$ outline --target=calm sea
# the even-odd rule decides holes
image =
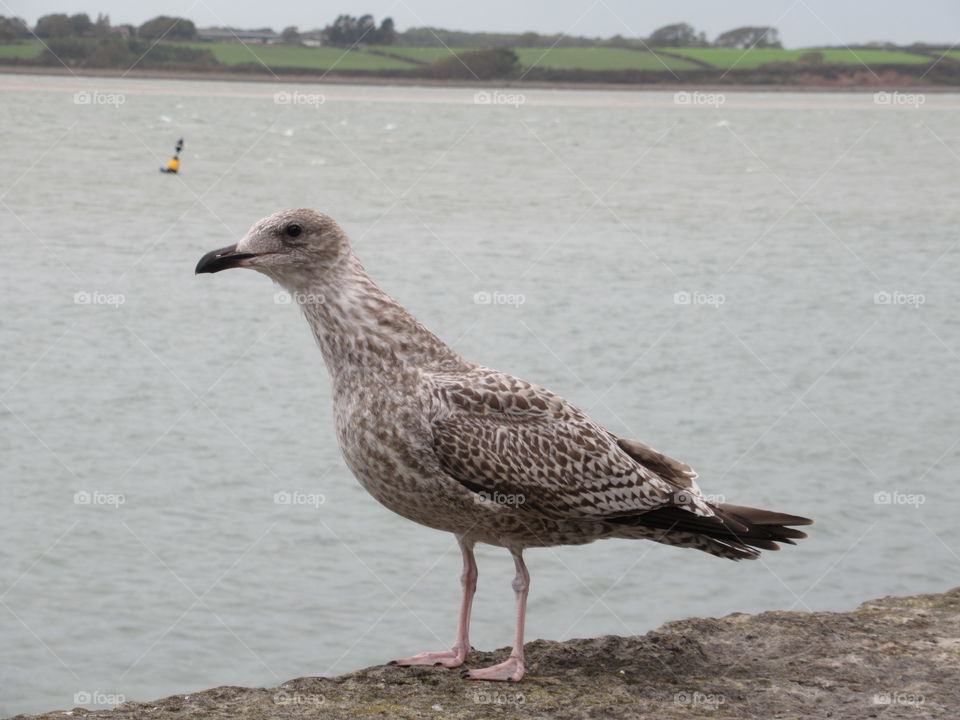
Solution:
[[[851,94],[493,91],[0,76],[2,285],[0,552],[0,712],[7,714],[152,698],[224,684],[269,686],[297,676],[338,673],[451,643],[459,594],[459,556],[452,538],[393,516],[365,494],[345,468],[336,448],[326,372],[300,315],[265,278],[250,272],[194,277],[200,254],[235,241],[259,218],[281,208],[311,206],[339,219],[379,283],[468,358],[547,385],[584,408],[615,433],[646,442],[695,466],[705,492],[739,503],[809,515],[817,521],[807,542],[739,565],[690,551],[625,540],[530,552],[529,639],[643,633],[670,619],[772,609],[848,609],[873,596],[939,591],[957,584],[960,547],[956,533],[959,365],[960,96]],[[506,551],[480,549],[480,583],[471,640],[484,650],[509,644],[512,631],[512,564]],[[185,138],[181,176],[159,174],[179,137]]]

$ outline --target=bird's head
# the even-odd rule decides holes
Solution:
[[[336,265],[350,254],[349,244],[343,231],[331,217],[308,209],[294,209],[275,213],[254,224],[243,239],[236,244],[209,252],[201,258],[196,267],[195,273],[213,273],[236,267],[252,268],[266,274],[284,286],[296,287],[308,282],[318,274]]]

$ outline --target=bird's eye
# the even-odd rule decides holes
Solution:
[[[302,231],[302,227],[298,224],[291,224],[286,226],[285,230],[285,234],[290,237],[298,237]]]

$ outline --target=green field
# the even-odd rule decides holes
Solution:
[[[433,47],[391,46],[369,46],[371,49],[382,52],[411,59],[416,62],[430,64],[446,58],[453,54],[457,54],[474,50],[477,48],[459,47],[455,48]]]
[[[632,69],[637,70],[673,70],[694,69],[696,64],[680,59],[655,55],[648,52],[617,48],[584,48],[514,48],[521,65],[555,69],[614,70]],[[454,55],[477,49],[460,47],[453,48],[437,47],[375,46],[374,50],[408,58],[416,62],[430,64]]]
[[[633,69],[638,70],[672,70],[693,69],[697,65],[680,59],[654,55],[647,52],[616,48],[585,48],[518,48],[514,49],[524,67],[530,66],[557,69],[611,70]],[[460,54],[477,48],[414,47],[402,46],[378,46],[375,50],[401,56],[422,63],[432,63],[444,59],[453,53]]]
[[[769,62],[794,62],[802,55],[813,50],[754,49],[746,50],[719,48],[665,48],[664,50],[705,62],[718,68],[752,69]],[[824,64],[864,64],[871,65],[894,64],[925,64],[931,61],[929,57],[899,51],[828,49],[816,51],[822,53]]]
[[[694,62],[662,53],[669,53],[706,63],[718,69],[750,70],[771,62],[794,62],[809,50],[695,48],[664,48],[661,54],[621,48],[594,47],[516,48],[521,66],[561,70],[616,71],[620,70],[671,71],[694,70],[703,67]],[[312,48],[278,45],[190,42],[187,46],[211,51],[217,60],[226,65],[250,63],[263,64],[270,68],[301,68],[313,70],[415,70],[448,57],[453,52],[460,54],[477,48],[414,47],[406,46],[362,46],[349,50],[331,47]],[[869,49],[863,50],[829,49],[820,51],[824,63],[874,66],[890,64],[922,65],[934,62],[936,58],[902,51]],[[43,48],[40,43],[0,44],[0,58],[30,59],[39,55]],[[960,49],[946,52],[947,59],[960,60]]]
[[[657,71],[694,69],[697,65],[684,60],[663,56],[658,56],[648,52],[616,48],[585,48],[519,48],[514,50],[519,57],[521,65],[558,69],[609,70],[652,70]]]
[[[633,69],[638,70],[685,70],[698,68],[696,64],[666,55],[619,48],[584,48],[519,48],[514,50],[520,58],[521,65],[560,69],[609,70]],[[696,59],[721,69],[735,68],[752,69],[769,62],[794,62],[810,50],[757,49],[743,50],[716,48],[693,49],[689,48],[662,48],[664,52]],[[828,49],[820,51],[826,64],[924,64],[932,61],[929,57],[900,51],[868,49],[864,50]],[[453,52],[459,54],[476,48],[380,46],[373,49],[422,63],[432,63],[447,57]],[[960,51],[952,51],[947,56],[960,58]]]
[[[232,43],[211,43],[195,42],[185,44],[191,47],[210,50],[219,62],[230,65],[245,63],[262,63],[268,67],[291,67],[315,69],[366,70],[413,69],[416,65],[404,61],[356,50],[350,50],[328,47],[312,48],[278,45],[268,45]]]
[[[26,43],[24,44],[18,44],[0,45],[0,59],[5,58],[30,59],[39,55],[44,47],[38,43]]]

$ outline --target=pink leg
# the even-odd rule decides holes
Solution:
[[[463,559],[463,570],[461,578],[463,595],[458,622],[457,636],[452,649],[448,651],[426,652],[407,658],[397,660],[390,663],[403,666],[418,665],[435,665],[452,668],[462,665],[471,649],[469,641],[469,628],[472,604],[477,582],[478,571],[473,552],[473,543],[458,537]]]
[[[513,581],[512,586],[516,594],[516,626],[514,646],[510,656],[505,662],[485,668],[466,671],[462,675],[465,679],[480,680],[507,681],[519,682],[525,674],[524,655],[524,633],[526,602],[528,593],[530,578],[522,558],[521,552],[512,552],[516,568],[516,575]]]

